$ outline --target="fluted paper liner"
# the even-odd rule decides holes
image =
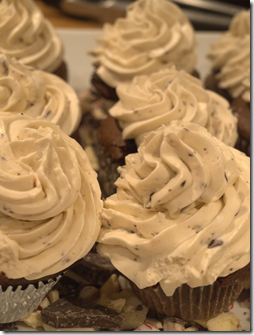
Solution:
[[[28,285],[26,289],[22,289],[21,285],[14,290],[12,286],[9,286],[4,292],[0,285],[0,323],[5,323],[14,322],[19,320],[31,314],[38,306],[47,294],[54,286],[61,277],[61,275],[54,279],[49,279],[46,283],[41,281],[38,282],[38,287],[36,287],[32,284]]]
[[[137,296],[143,303],[145,305],[161,315],[174,316],[184,320],[207,319],[217,315],[227,310],[240,294],[244,288],[245,282],[232,284],[225,287],[220,287],[215,284],[211,285],[194,288],[192,288],[185,284],[177,288],[173,296],[167,297],[159,284],[144,289],[140,289],[132,282],[130,282],[132,289]]]

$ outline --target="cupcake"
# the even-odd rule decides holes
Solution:
[[[98,236],[100,228],[100,219],[102,207],[101,194],[96,175],[85,153],[79,144],[60,130],[58,126],[44,120],[37,120],[22,114],[0,117],[1,162],[0,205],[0,324],[18,320],[31,313],[57,281],[58,276],[88,253],[93,246]]]
[[[195,70],[196,62],[196,53],[195,55],[196,42],[194,30],[190,22],[180,8],[176,5],[166,0],[138,0],[127,7],[126,17],[117,19],[113,24],[107,23],[103,25],[103,34],[96,39],[98,46],[89,53],[95,57],[93,63],[95,70],[91,80],[92,88],[101,98],[107,101],[117,101],[118,99],[115,89],[120,83],[129,83],[135,75],[147,75],[159,70],[167,68],[174,64],[178,70],[184,69],[188,72],[198,74]]]
[[[108,257],[117,270],[129,279],[134,290],[143,303],[158,313],[187,320],[208,319],[226,310],[239,295],[249,279],[250,247],[250,159],[243,153],[226,145],[214,137],[204,128],[199,125],[188,122],[172,121],[167,127],[163,126],[147,135],[136,153],[126,156],[126,165],[118,169],[121,175],[116,182],[118,192],[105,200],[102,216],[102,227],[98,240],[98,252],[103,256]]]
[[[20,60],[23,64],[31,66],[37,69],[56,74],[65,80],[68,80],[67,66],[63,58],[64,52],[63,43],[50,22],[46,19],[33,0],[2,0],[0,3],[0,20],[1,24],[0,33],[0,52]]]
[[[212,68],[213,72],[206,78],[205,85],[208,89],[214,90],[225,97],[231,102],[232,108],[239,121],[238,126],[238,131],[240,135],[237,144],[237,148],[250,156],[250,10],[243,10],[234,16],[229,27],[229,30],[222,34],[220,39],[215,43],[211,45],[211,50],[208,56],[212,63]],[[247,119],[247,125],[244,125]]]
[[[91,114],[86,115],[79,134],[91,132],[90,137],[92,139],[92,129],[98,127],[98,136],[94,136],[94,142],[95,152],[98,156],[99,166],[98,176],[101,186],[103,195],[108,196],[115,192],[114,182],[118,177],[117,166],[124,165],[124,159],[127,154],[136,152],[137,148],[149,132],[155,130],[163,124],[167,125],[173,120],[180,120],[196,123],[206,128],[214,136],[228,145],[233,147],[237,140],[237,119],[232,113],[228,101],[214,92],[204,89],[200,80],[194,77],[183,70],[179,71],[173,65],[172,68],[161,70],[150,75],[135,76],[131,83],[125,84],[120,84],[117,88],[117,92],[119,99],[109,111],[110,116],[98,125],[93,125],[87,121]],[[110,180],[105,176],[110,175]]]
[[[12,115],[22,113],[29,115],[34,118],[40,120],[45,120],[50,121],[60,126],[63,131],[68,135],[74,134],[80,122],[81,116],[81,111],[79,99],[72,87],[59,77],[44,71],[36,70],[33,68],[25,65],[15,59],[0,53],[0,118],[6,115]]]

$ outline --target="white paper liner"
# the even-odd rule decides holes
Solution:
[[[30,284],[27,288],[23,290],[21,285],[17,287],[14,291],[12,286],[9,286],[4,292],[0,285],[0,323],[8,323],[17,321],[31,314],[38,306],[50,290],[51,290],[61,277],[61,274],[57,278],[53,279],[49,279],[46,284],[41,281],[39,281],[37,289],[34,285]]]

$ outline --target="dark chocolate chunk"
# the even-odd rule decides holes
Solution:
[[[41,313],[42,319],[44,323],[48,325],[57,329],[72,328],[95,328],[100,329],[119,330],[122,325],[124,320],[124,316],[112,310],[100,305],[90,301],[86,301],[78,298],[71,298],[67,300],[65,299],[60,299],[43,309]]]
[[[117,273],[117,271],[108,258],[100,256],[98,253],[89,252],[84,258],[73,267],[72,266],[71,270],[81,276],[83,280],[87,282],[87,285],[98,286],[102,286],[106,281],[113,273]]]

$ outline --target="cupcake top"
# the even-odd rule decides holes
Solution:
[[[58,76],[26,66],[22,64],[14,58],[12,58],[0,53],[0,117],[6,115],[17,114],[22,112],[40,120],[47,120],[59,125],[66,134],[70,135],[76,130],[81,118],[81,110],[78,97],[73,88]]]
[[[93,246],[98,236],[100,228],[100,218],[102,207],[101,194],[96,175],[84,151],[78,143],[61,131],[59,127],[50,122],[42,120],[35,120],[26,115],[18,114],[0,118],[0,154],[1,158],[0,203],[0,271],[10,279],[25,278],[30,281],[62,271],[87,254]]]
[[[208,56],[212,61],[212,66],[213,70],[218,71],[217,77],[219,80],[219,87],[227,90],[234,99],[240,96],[246,101],[250,103],[250,10],[243,10],[234,16],[229,27],[229,30],[222,34],[219,40],[211,45],[211,50]]]
[[[149,74],[160,69],[167,68],[173,64],[179,69],[184,69],[190,73],[194,70],[196,63],[196,57],[195,52],[196,42],[193,27],[187,18],[178,6],[166,0],[138,0],[129,6],[127,9],[126,17],[117,19],[114,24],[105,23],[102,36],[97,37],[98,47],[90,53],[96,56],[94,63],[97,68],[97,73],[102,80],[111,87],[115,87],[122,82],[130,82],[134,76],[144,74]]]
[[[199,125],[188,122],[172,121],[168,127],[163,126],[159,129],[148,134],[136,153],[126,156],[126,166],[119,168],[121,175],[117,182],[117,193],[106,199],[102,216],[102,229],[98,239],[99,243],[98,252],[104,256],[109,257],[114,266],[140,288],[149,287],[159,283],[167,296],[171,296],[177,287],[185,283],[192,287],[197,287],[211,284],[219,277],[227,276],[248,264],[250,260],[250,159],[244,154],[218,140]]]
[[[62,63],[64,50],[62,41],[49,21],[45,19],[44,15],[32,0],[2,0],[0,3],[0,52],[18,59],[23,63],[38,69],[50,72],[54,72],[60,65]]]
[[[163,124],[167,125],[173,120],[177,120],[188,121],[199,124],[204,127],[214,136],[228,145],[234,146],[237,139],[237,118],[232,114],[228,101],[213,92],[203,88],[201,81],[182,70],[178,72],[174,66],[169,69],[165,69],[150,75],[144,75],[135,77],[130,84],[122,84],[117,87],[117,93],[120,100],[108,111],[111,115],[119,120],[119,124],[123,131],[123,139],[135,139],[137,146],[141,143],[147,133],[157,128]]]

